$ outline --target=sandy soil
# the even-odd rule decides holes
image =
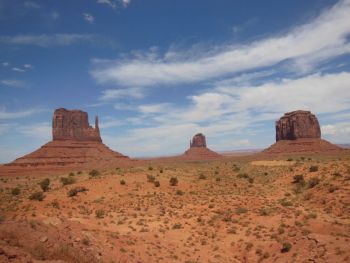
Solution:
[[[149,160],[135,163],[128,167],[116,167],[107,170],[99,169],[99,174],[91,177],[90,170],[49,175],[50,184],[41,201],[29,198],[34,192],[42,192],[39,183],[48,176],[43,174],[0,176],[0,262],[187,262],[350,262],[350,154],[339,155],[285,156],[280,158],[270,159],[251,157],[233,157],[212,161],[173,161]],[[177,185],[170,185],[171,178],[177,178]]]

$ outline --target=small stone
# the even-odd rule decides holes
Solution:
[[[48,241],[48,237],[46,236],[44,236],[40,238],[40,240],[43,244],[44,243]]]

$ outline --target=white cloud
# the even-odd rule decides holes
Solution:
[[[321,132],[323,136],[327,139],[328,139],[337,143],[350,143],[350,123],[348,122],[337,122],[339,123],[330,124],[321,126]]]
[[[1,80],[0,83],[6,86],[18,88],[27,86],[26,85],[25,82],[21,81],[22,80],[11,79],[7,79],[5,80]]]
[[[40,139],[44,141],[49,141],[51,138],[52,134],[52,130],[51,123],[47,122],[43,122],[41,123],[36,123],[28,125],[22,125],[17,127],[16,130],[18,132],[26,136],[31,138]]]
[[[41,7],[37,2],[31,1],[25,1],[24,4],[25,7],[28,8],[37,9],[41,8]]]
[[[91,43],[97,40],[99,38],[95,35],[81,34],[58,34],[48,35],[42,34],[44,35],[27,35],[5,36],[0,36],[0,43],[12,45],[31,45],[43,47],[56,46],[67,46],[79,43],[84,43],[89,42]]]
[[[92,24],[92,22],[93,24],[95,20],[94,16],[88,13],[83,13],[83,16],[84,20],[88,21],[87,22]]]
[[[110,89],[103,91],[102,96],[98,99],[101,101],[105,101],[118,99],[123,98],[130,98],[139,99],[144,97],[144,90],[140,88],[134,87],[135,88],[121,89]]]
[[[0,120],[9,119],[14,119],[27,117],[38,113],[41,112],[43,111],[39,109],[30,109],[22,111],[13,112],[9,112],[4,108],[0,108]]]
[[[25,70],[17,67],[13,67],[12,70],[17,72],[21,72],[21,73],[25,72]]]
[[[1,64],[5,67],[9,66],[10,64],[8,62],[4,62]]]
[[[60,18],[60,14],[56,11],[54,11],[50,14],[50,18],[53,20],[58,20]]]
[[[24,66],[23,64],[24,68],[28,69],[32,69],[34,67],[30,64],[24,64]]]
[[[307,71],[316,63],[327,60],[336,56],[350,52],[350,46],[347,38],[350,32],[350,20],[347,16],[350,12],[350,0],[344,0],[325,11],[309,23],[296,27],[284,35],[271,37],[240,46],[234,45],[228,45],[217,48],[212,51],[206,51],[183,59],[181,54],[172,52],[172,56],[161,56],[153,53],[129,59],[119,59],[113,63],[109,62],[105,65],[98,63],[92,72],[93,77],[100,83],[115,83],[126,86],[143,86],[162,85],[197,82],[219,77],[246,70],[272,66],[288,60],[292,70]]]
[[[116,9],[120,6],[124,7],[125,8],[130,4],[131,0],[97,0],[97,3],[100,4],[104,4],[112,8],[112,9]]]

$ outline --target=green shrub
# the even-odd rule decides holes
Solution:
[[[177,190],[176,193],[176,195],[183,195],[185,193],[181,190]]]
[[[75,176],[75,173],[74,172],[70,172],[69,175],[70,177]]]
[[[173,229],[181,229],[182,227],[183,226],[179,223],[175,223],[172,228]]]
[[[100,172],[94,169],[95,170],[91,170],[89,173],[90,177],[96,177],[100,175]]]
[[[98,210],[96,210],[95,213],[96,218],[104,218],[105,212],[104,210],[100,209]]]
[[[45,178],[47,179],[43,179],[39,184],[42,190],[45,192],[49,190],[50,180],[49,178]]]
[[[289,252],[292,247],[292,245],[288,242],[284,242],[282,245],[281,253],[282,251],[282,253],[286,253]]]
[[[156,178],[152,175],[147,175],[147,181],[153,183],[154,182]]]
[[[313,177],[309,179],[308,184],[308,188],[313,188],[317,185],[319,184],[320,180],[318,177]]]
[[[32,194],[29,196],[30,201],[31,200],[43,201],[41,200],[43,200],[45,196],[44,196],[43,192],[36,192]]]
[[[239,208],[236,208],[235,212],[237,213],[235,214],[239,214],[237,215],[247,213],[248,210],[246,208],[242,207],[237,207]]]
[[[19,195],[21,191],[19,187],[16,187],[12,189],[11,192],[12,195]]]
[[[293,178],[293,183],[296,184],[303,186],[306,184],[304,177],[305,176],[298,174],[300,175],[295,175]]]
[[[77,187],[70,189],[67,194],[70,197],[76,196],[79,192],[84,192],[88,190],[87,188],[83,187]]]
[[[312,165],[309,169],[309,172],[317,172],[318,170],[318,166],[313,165],[313,167]]]
[[[76,182],[76,180],[72,177],[61,177],[60,179],[63,186],[72,184]]]
[[[177,186],[178,182],[178,181],[177,177],[171,177],[169,182],[171,186]]]
[[[154,169],[152,168],[154,167],[150,166],[149,165],[148,170],[152,171]]]
[[[204,180],[207,178],[204,174],[200,174],[199,179]]]
[[[154,181],[154,186],[156,187],[160,187],[160,182],[158,181]]]
[[[123,179],[121,179],[120,182],[121,185],[125,185],[126,183],[127,182]]]

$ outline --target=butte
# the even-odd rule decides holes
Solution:
[[[319,123],[317,117],[309,111],[296,110],[296,111],[286,113],[277,121],[275,126],[276,130],[276,142],[268,148],[263,151],[263,153],[271,154],[298,153],[315,153],[338,152],[343,150],[343,149],[325,140],[321,139],[321,132]]]
[[[206,137],[201,133],[199,133],[194,136],[190,142],[190,147],[181,157],[186,159],[195,160],[203,160],[218,159],[222,157],[221,155],[207,148],[206,139]]]
[[[102,141],[99,128],[98,117],[95,120],[95,127],[90,126],[88,120],[88,114],[80,110],[67,110],[63,108],[55,109],[52,122],[52,141],[47,143],[37,150],[17,159],[9,164],[5,164],[1,169],[1,173],[7,173],[20,174],[34,172],[44,172],[67,171],[74,169],[81,169],[113,166],[118,165],[130,160],[128,157],[123,155],[108,148]]]

